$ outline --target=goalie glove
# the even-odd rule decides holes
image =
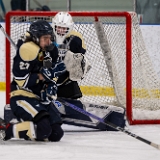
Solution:
[[[59,63],[54,64],[56,65],[52,64],[53,67],[49,68],[44,68],[43,66],[40,70],[41,75],[42,74],[45,79],[46,82],[56,82],[57,81],[59,76],[65,72],[66,70],[65,64],[63,62],[59,62]]]
[[[91,65],[90,65],[88,60],[85,55],[84,55],[81,53],[74,53],[70,51],[67,51],[64,59],[64,63],[66,67],[66,69],[69,73],[69,78],[74,81],[78,81],[82,79],[83,77],[84,79],[85,74],[91,69]]]

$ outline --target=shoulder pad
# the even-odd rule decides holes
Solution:
[[[66,38],[70,37],[71,35],[79,37],[81,40],[83,38],[81,33],[80,33],[76,31],[72,30],[67,36]]]
[[[71,36],[75,36],[81,39],[82,43],[82,46],[85,50],[86,48],[86,44],[85,46],[84,40],[82,34],[76,31],[72,30],[67,36],[66,38],[70,37]]]
[[[38,55],[40,48],[40,47],[33,42],[31,41],[32,42],[27,42],[23,44],[20,48],[19,53],[22,60],[27,61],[31,61],[35,59]]]

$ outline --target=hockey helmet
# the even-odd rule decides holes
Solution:
[[[58,44],[62,44],[65,38],[73,28],[74,23],[72,19],[72,16],[67,12],[58,12],[52,20],[52,25],[54,34],[55,34],[56,39],[56,43]],[[60,27],[62,28],[58,30],[59,27]]]
[[[47,21],[43,20],[39,20],[35,21],[30,25],[29,32],[33,38],[34,41],[38,43],[39,42],[39,38],[44,35],[49,35],[53,36],[53,29],[52,27]]]

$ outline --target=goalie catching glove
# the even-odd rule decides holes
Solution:
[[[65,65],[61,60],[61,62],[54,64],[53,63],[51,68],[42,67],[40,70],[40,72],[43,76],[46,82],[51,82],[55,83],[60,75],[66,71],[66,69]]]
[[[74,81],[78,81],[82,79],[85,75],[91,68],[91,65],[90,65],[88,60],[85,55],[84,55],[81,53],[74,53],[70,51],[67,51],[64,59],[64,63],[66,67],[66,69],[69,73],[69,78]]]

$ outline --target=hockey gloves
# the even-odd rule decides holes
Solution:
[[[51,83],[45,85],[42,91],[41,92],[41,99],[43,104],[49,104],[52,100],[56,100],[57,98],[57,87],[56,83],[51,82]]]
[[[58,62],[60,63],[52,64],[52,67],[51,68],[47,68],[43,67],[40,69],[40,73],[42,74],[45,79],[46,82],[53,82],[57,81],[58,77],[67,70],[66,69],[66,68],[64,63],[62,62]]]

